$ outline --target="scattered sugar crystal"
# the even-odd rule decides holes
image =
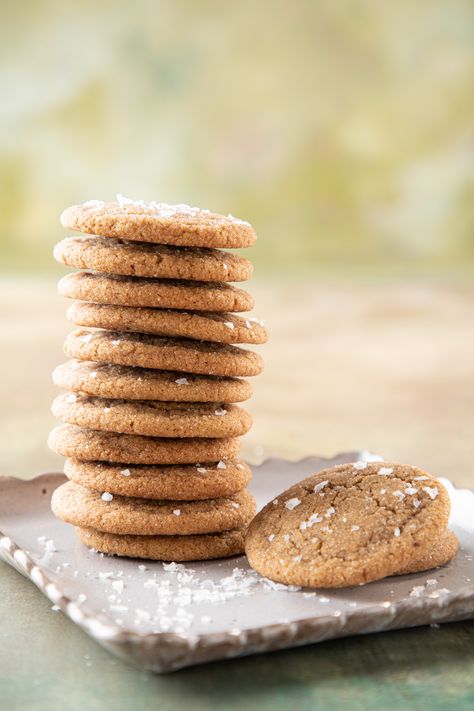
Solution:
[[[323,604],[326,604],[330,602],[330,599],[324,596],[319,596],[318,599],[319,602]]]
[[[268,541],[271,542],[274,540],[275,536],[275,533],[274,535],[273,533],[268,536]]]
[[[244,465],[240,463],[236,463],[238,464],[236,465],[238,469],[242,470],[245,469]]]
[[[115,339],[111,341],[112,346],[118,346],[120,343],[120,339]]]
[[[131,476],[131,473],[129,469],[127,467],[126,469],[120,470],[120,474],[123,476],[127,477]]]
[[[215,410],[214,414],[217,416],[223,416],[227,414],[227,410],[223,408],[219,408]]]
[[[227,467],[224,461],[220,460],[217,464],[217,469],[224,470],[227,468]]]
[[[351,531],[358,531],[360,527],[357,525],[352,525],[351,527]]]
[[[401,501],[405,498],[405,494],[401,491],[399,490],[397,490],[393,492],[393,495]]]
[[[380,491],[380,494],[383,495],[386,493],[386,489],[384,488],[383,487]]]
[[[238,509],[240,508],[240,504],[236,502],[232,502],[231,504],[234,509]]]
[[[90,374],[90,378],[95,379],[96,379],[98,374],[97,371],[92,371]]]
[[[405,489],[405,494],[412,496],[412,495],[416,494],[418,490],[415,487],[409,486]]]
[[[180,386],[183,385],[188,385],[189,383],[188,379],[185,377],[181,377],[177,379],[174,382]]]
[[[77,400],[77,396],[73,393],[67,395],[66,400],[68,403],[75,403]]]
[[[108,502],[112,501],[113,497],[113,495],[112,494],[108,492],[104,492],[101,496],[101,499],[107,502]]]
[[[394,536],[396,537],[400,537],[400,528],[398,527],[397,526],[394,530]]]
[[[275,499],[272,501],[273,505],[277,505],[279,501],[278,499]]]
[[[357,470],[362,470],[367,468],[367,461],[358,461],[354,463],[353,464],[353,468],[355,468]]]
[[[438,581],[439,580],[432,578],[434,579],[427,579],[426,582],[426,586],[432,586],[437,585]]]
[[[235,326],[233,322],[229,321],[225,321],[227,322],[224,322],[224,325],[231,330],[234,330]]]
[[[335,514],[335,509],[334,507],[330,507],[326,510],[325,517],[328,518]]]
[[[181,514],[181,510],[179,509],[175,509],[174,511],[173,509],[173,514],[176,516],[180,516]]]
[[[413,587],[409,594],[410,597],[418,597],[422,596],[425,590],[424,586],[423,585],[419,585]]]
[[[314,493],[318,493],[322,491],[329,483],[329,480],[326,480],[319,483],[314,486],[313,491]]]
[[[290,510],[292,510],[301,504],[301,500],[296,497],[295,497],[288,499],[285,503],[285,507]]]
[[[438,488],[436,487],[432,487],[426,486],[422,488],[429,496],[433,501],[437,496],[438,494]]]
[[[300,562],[302,558],[302,556],[301,555],[297,555],[293,557],[293,561],[296,562]]]
[[[382,467],[378,470],[378,474],[382,476],[390,476],[393,472],[393,468],[386,467]]]
[[[285,534],[283,535],[283,539],[285,542],[289,542],[290,538],[290,535],[289,534]]]
[[[421,475],[413,478],[415,479],[413,480],[420,481],[424,481],[429,479],[429,477],[425,475]]]
[[[413,500],[413,504],[415,508],[417,508],[421,505],[421,501],[417,498],[414,498]]]
[[[111,410],[111,407],[107,406],[103,408],[103,410],[106,414],[107,413]]]
[[[139,564],[138,566],[138,570],[142,572],[146,571],[147,570],[147,566],[143,564]]]
[[[201,474],[203,474],[207,473],[207,469],[203,467],[197,467],[197,472]]]

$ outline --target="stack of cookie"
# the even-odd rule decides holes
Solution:
[[[67,392],[53,401],[53,413],[64,423],[53,430],[48,441],[52,450],[66,457],[65,472],[70,481],[57,489],[51,502],[55,515],[76,526],[79,538],[87,545],[105,553],[164,560],[199,560],[242,553],[245,529],[255,513],[254,499],[245,488],[252,476],[248,466],[238,458],[239,439],[251,426],[251,416],[236,403],[249,399],[252,389],[245,377],[257,375],[262,369],[261,356],[233,344],[266,342],[266,330],[260,321],[235,315],[254,308],[251,294],[228,283],[250,279],[253,267],[249,261],[223,249],[249,247],[257,237],[250,223],[187,206],[129,200],[119,196],[116,202],[91,201],[66,209],[61,218],[63,226],[86,234],[66,238],[54,248],[57,261],[84,270],[67,275],[59,283],[60,294],[73,299],[67,317],[80,328],[69,335],[63,348],[71,360],[55,369],[53,381]]]

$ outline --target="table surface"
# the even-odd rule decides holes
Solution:
[[[256,384],[251,409],[256,422],[244,445],[244,454],[252,459],[270,453],[291,457],[368,447],[394,459],[413,462],[452,479],[459,486],[474,486],[471,464],[473,459],[472,414],[474,335],[471,326],[474,289],[470,286],[386,284],[342,286],[308,282],[279,285],[255,284],[259,315],[266,316],[273,338],[264,350],[268,368]],[[307,647],[191,668],[163,677],[138,671],[110,655],[61,614],[32,584],[8,566],[0,562],[0,709],[36,711],[150,708],[235,709],[343,709],[360,710],[472,709],[474,705],[474,622],[465,622],[336,640]],[[7,280],[0,282],[0,368],[10,376],[2,381],[2,397],[10,405],[0,413],[1,473],[29,478],[42,471],[60,469],[60,459],[47,452],[45,438],[53,422],[48,405],[55,393],[48,373],[61,359],[61,342],[69,327],[64,318],[65,304],[56,295],[53,280],[20,282]]]

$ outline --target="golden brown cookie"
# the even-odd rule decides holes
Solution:
[[[152,400],[190,402],[239,402],[249,399],[253,393],[248,381],[239,379],[177,372],[138,368],[86,361],[70,360],[56,368],[53,373],[53,380],[56,385],[64,389],[94,396],[134,400]]]
[[[216,282],[238,282],[250,279],[253,272],[253,267],[250,261],[240,256],[214,249],[204,249],[185,247],[175,247],[158,244],[151,244],[94,236],[72,236],[64,239],[54,247],[54,256],[57,261],[69,266],[117,275]]]
[[[79,329],[68,335],[64,345],[64,351],[68,356],[82,360],[88,360],[128,366],[165,370],[189,372],[199,374],[237,377],[256,376],[263,368],[263,360],[259,354],[235,346],[196,341],[189,339],[173,339],[147,335],[97,330]]]
[[[65,393],[56,397],[52,406],[52,414],[62,421],[88,429],[158,437],[209,437],[213,438],[242,436],[251,428],[252,419],[248,412],[236,405],[221,403],[191,403],[148,401],[131,401],[99,398],[73,393]]]
[[[63,296],[95,303],[126,306],[177,309],[193,309],[198,311],[223,312],[249,311],[254,305],[253,297],[243,290],[228,284],[220,283],[148,278],[113,275],[82,271],[68,274],[59,281],[58,290]]]
[[[49,447],[55,452],[65,457],[72,457],[84,460],[102,461],[129,464],[147,464],[156,465],[205,463],[235,458],[241,449],[238,438],[221,438],[217,439],[203,438],[159,438],[90,430],[71,425],[60,425],[52,430],[48,439]]]
[[[456,536],[450,530],[446,530],[436,542],[431,550],[419,558],[416,558],[405,566],[403,569],[397,571],[396,575],[403,575],[420,572],[445,565],[448,562],[455,556],[459,549],[459,542]]]
[[[380,462],[372,463],[358,462],[354,464],[343,464],[311,476],[290,488],[264,507],[249,526],[245,549],[251,566],[261,574],[279,582],[314,587],[343,587],[366,583],[404,570],[415,560],[420,560],[431,552],[447,527],[450,507],[448,494],[440,482],[422,470],[412,466]]]
[[[183,246],[217,248],[238,248],[251,246],[256,240],[255,232],[249,223],[230,216],[225,216],[183,204],[171,205],[167,203],[136,201],[118,195],[116,202],[106,202],[98,200],[90,200],[82,204],[69,207],[61,214],[61,223],[66,228],[90,234],[119,238],[135,241]]]
[[[90,548],[111,555],[147,559],[179,562],[199,560],[207,560],[234,556],[243,553],[245,529],[235,529],[219,533],[187,535],[161,536],[143,536],[119,535],[97,531],[91,528],[76,528],[76,532],[81,542]]]
[[[197,311],[224,312],[250,311],[254,305],[254,300],[248,292],[228,284],[220,283],[118,276],[83,271],[67,274],[58,283],[58,292],[67,297],[96,303],[138,307],[148,307],[172,309],[193,309]]]
[[[231,495],[247,486],[251,478],[250,468],[242,460],[227,460],[206,464],[158,466],[133,465],[119,466],[100,462],[86,461],[70,458],[65,461],[64,471],[69,479],[87,488],[102,492],[106,491],[123,496],[152,499],[194,500],[216,498]]]
[[[181,337],[230,344],[244,343],[255,344],[266,343],[268,333],[262,323],[254,319],[245,319],[230,313],[218,313],[150,308],[107,305],[76,301],[68,308],[67,318],[77,325],[89,327],[148,334],[169,337]]]
[[[251,494],[245,489],[228,497],[195,501],[162,501],[115,496],[107,492],[102,493],[88,489],[69,480],[53,492],[51,503],[52,510],[55,515],[68,523],[78,526],[121,535],[183,535],[219,532],[244,527],[249,523],[255,512],[255,502]]]

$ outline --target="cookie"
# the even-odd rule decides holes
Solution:
[[[76,301],[68,308],[67,318],[77,325],[111,330],[133,332],[169,337],[181,337],[230,344],[244,343],[255,344],[265,343],[267,339],[267,332],[263,324],[255,319],[245,319],[230,313],[219,313],[192,311],[185,311],[140,307],[115,306]]]
[[[190,465],[150,466],[139,465],[115,466],[111,464],[91,461],[82,461],[70,458],[65,461],[64,471],[67,477],[76,483],[93,490],[137,498],[158,499],[192,500],[216,498],[231,495],[247,486],[251,478],[250,468],[242,460],[225,460],[204,465],[202,463]]]
[[[442,533],[440,538],[429,552],[407,564],[402,569],[397,571],[396,575],[403,575],[420,572],[445,565],[448,562],[455,556],[459,549],[459,542],[455,534],[448,530]]]
[[[56,368],[53,373],[53,380],[56,385],[69,391],[80,392],[93,396],[134,400],[151,400],[193,402],[241,402],[251,398],[252,390],[248,381],[236,378],[230,378],[137,368],[85,361],[70,360]]]
[[[432,551],[447,526],[450,507],[448,494],[440,482],[416,467],[397,464],[358,462],[354,464],[343,464],[309,477],[281,494],[258,514],[249,527],[245,548],[251,566],[261,574],[279,582],[314,587],[343,587],[367,583],[403,571],[415,560],[421,560]]]
[[[77,231],[107,237],[123,238],[127,240],[181,246],[216,248],[239,248],[251,246],[256,240],[255,231],[249,223],[229,215],[225,216],[183,204],[171,205],[167,203],[136,201],[118,195],[116,202],[106,202],[98,200],[90,200],[82,204],[69,207],[61,214],[61,222],[64,227]]]
[[[48,446],[55,452],[65,457],[72,457],[83,460],[103,461],[127,464],[148,464],[155,465],[204,463],[236,458],[240,449],[240,444],[238,438],[162,438],[123,434],[85,429],[72,425],[60,425],[52,430],[48,439]]]
[[[237,529],[216,533],[206,534],[163,536],[143,536],[119,535],[101,532],[91,528],[83,528],[77,527],[76,532],[80,541],[90,548],[111,555],[157,560],[180,562],[199,560],[207,560],[234,556],[243,553],[245,529]]]
[[[64,345],[65,354],[73,358],[137,367],[188,372],[199,374],[237,377],[256,376],[263,368],[263,360],[259,354],[231,345],[195,341],[188,339],[175,339],[139,334],[115,332],[111,331],[79,329],[68,335]]]
[[[253,272],[253,266],[250,261],[240,256],[214,249],[205,249],[149,244],[110,238],[81,236],[72,236],[64,239],[54,247],[54,257],[59,262],[72,267],[117,275],[216,282],[238,282],[250,279]]]
[[[96,303],[140,307],[148,307],[174,309],[193,309],[199,311],[222,312],[238,312],[251,310],[255,304],[252,296],[247,292],[229,284],[165,279],[155,279],[107,275],[83,271],[69,274],[60,279],[58,286],[59,293],[67,297]]]
[[[72,393],[64,393],[55,398],[52,407],[52,414],[62,421],[88,429],[158,437],[186,438],[193,437],[236,437],[245,434],[251,427],[252,419],[248,412],[238,406],[224,403],[172,403],[156,401],[132,401],[98,398]]]
[[[115,496],[108,492],[100,493],[70,481],[55,489],[51,501],[52,511],[57,517],[73,525],[121,535],[182,535],[211,533],[245,527],[255,514],[255,502],[251,494],[245,489],[228,497],[195,501],[162,501]]]

